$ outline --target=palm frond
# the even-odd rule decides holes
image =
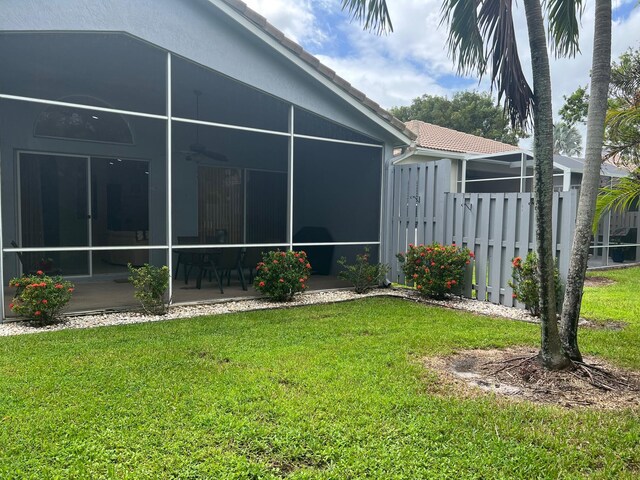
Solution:
[[[603,214],[610,211],[622,212],[629,209],[636,201],[640,199],[640,178],[636,175],[632,175],[634,176],[621,178],[615,185],[601,188],[596,203],[596,209],[593,226],[594,233],[597,232],[599,222]]]
[[[491,60],[491,84],[497,86],[499,102],[504,97],[506,110],[513,126],[526,127],[529,121],[533,109],[534,97],[533,92],[527,81],[523,72],[519,57],[513,20],[512,0],[483,0],[478,16],[478,20],[481,33],[487,41],[489,48],[488,52]]]
[[[485,73],[486,65],[486,55],[484,49],[484,41],[479,29],[477,13],[478,1],[458,0],[447,0],[442,3],[440,25],[446,23],[449,27],[449,32],[447,43],[450,55],[457,65],[458,72],[462,74],[477,73],[481,76]]]
[[[393,27],[385,0],[342,0],[342,10],[348,11],[352,18],[362,24],[364,29],[372,31],[378,34],[382,34],[393,31]]]
[[[582,0],[546,0],[544,3],[547,11],[549,26],[549,31],[551,42],[551,47],[557,56],[574,56],[580,51],[579,44],[580,19],[584,10],[584,5]]]
[[[449,25],[448,45],[450,54],[457,63],[459,72],[466,73],[474,72],[482,77],[490,66],[491,84],[497,88],[499,103],[504,97],[506,113],[509,117],[512,127],[524,129],[528,125],[534,102],[533,93],[523,73],[518,52],[512,13],[512,0],[445,0],[441,12],[441,22]]]
[[[617,107],[612,107],[607,111],[606,120],[606,124],[609,128],[616,129],[627,127],[631,127],[636,128],[640,127],[640,106],[615,106]]]
[[[553,148],[554,154],[559,154],[571,156],[580,156],[582,148],[582,137],[576,127],[560,122],[553,125],[553,140],[554,144]]]

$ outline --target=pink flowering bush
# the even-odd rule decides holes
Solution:
[[[307,282],[311,273],[311,266],[304,251],[270,251],[263,254],[263,260],[256,266],[257,274],[254,283],[255,288],[260,292],[266,295],[273,300],[278,301],[290,301],[296,293],[300,293],[307,289]]]
[[[17,289],[12,302],[9,306],[11,310],[20,316],[39,323],[50,323],[57,320],[61,309],[71,300],[74,285],[60,277],[49,277],[43,271],[39,271],[34,275],[25,275],[20,278],[13,278],[8,285]]]
[[[469,249],[452,245],[442,245],[435,243],[430,245],[421,245],[417,246],[410,244],[407,253],[400,253],[396,256],[402,264],[402,269],[408,282],[412,283],[420,294],[430,298],[441,299],[451,294],[461,293],[465,270],[475,256]]]

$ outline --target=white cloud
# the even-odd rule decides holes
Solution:
[[[319,60],[333,69],[368,96],[386,108],[394,106],[409,104],[411,100],[427,92],[431,94],[445,95],[451,92],[437,84],[433,78],[408,64],[398,63],[378,55],[368,55],[366,62],[359,58],[335,58],[318,55]]]
[[[268,19],[268,21],[284,32],[289,38],[297,42],[302,42],[314,44],[319,44],[326,39],[326,33],[319,29],[316,20],[314,13],[314,3],[310,0],[298,0],[296,3],[289,0],[244,0],[248,6]]]

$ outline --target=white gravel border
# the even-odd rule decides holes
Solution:
[[[165,316],[152,316],[137,312],[121,312],[66,316],[62,322],[45,326],[33,326],[27,322],[10,322],[0,324],[0,337],[71,329],[92,328],[115,325],[121,325],[152,322],[246,311],[331,303],[347,301],[368,297],[383,296],[391,296],[428,304],[490,316],[534,323],[539,321],[524,310],[470,299],[458,298],[441,301],[423,299],[412,290],[400,288],[373,289],[368,294],[357,294],[352,291],[344,289],[305,293],[297,296],[291,302],[279,303],[257,298],[239,299],[232,299],[214,303],[181,305],[171,306]]]

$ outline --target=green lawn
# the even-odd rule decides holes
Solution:
[[[430,478],[637,478],[640,473],[640,421],[638,411],[605,412],[514,404],[493,398],[457,399],[418,363],[421,356],[446,353],[462,348],[536,344],[539,334],[536,325],[474,316],[390,298],[378,298],[340,304],[238,314],[158,323],[50,333],[0,339],[0,478],[334,478],[411,479]],[[621,365],[640,368],[638,315],[622,332],[588,330],[581,335],[585,353],[597,353]],[[590,290],[586,295],[584,315],[605,315]]]

